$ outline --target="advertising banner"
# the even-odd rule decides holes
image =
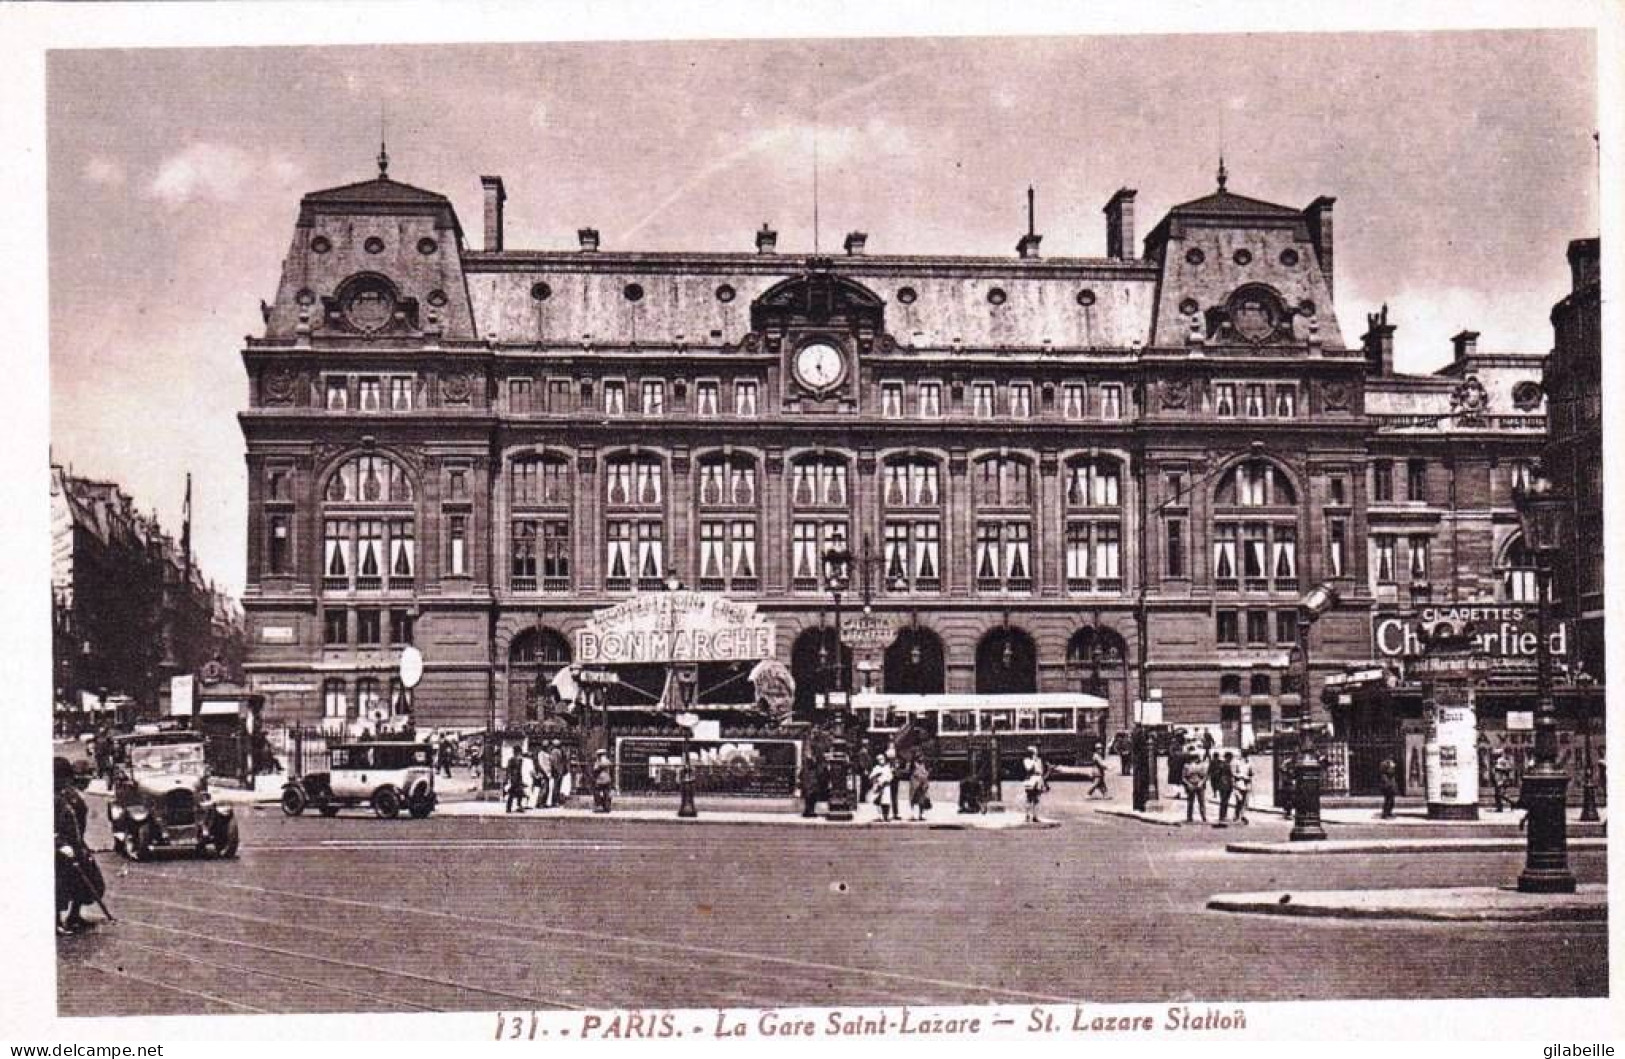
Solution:
[[[1456,663],[1426,658],[1431,633],[1442,626],[1456,630],[1471,628],[1470,660],[1461,665],[1481,675],[1533,673],[1537,663],[1539,644],[1535,608],[1523,604],[1486,604],[1426,606],[1410,614],[1376,616],[1373,627],[1374,647],[1379,658],[1404,660],[1412,677],[1422,677]],[[1566,659],[1570,634],[1567,622],[1552,620],[1547,641],[1554,659]]]
[[[608,609],[596,612],[586,626],[576,632],[576,663],[584,665],[759,660],[773,656],[775,639],[774,625],[757,614],[753,605],[713,593],[680,591],[642,594]]]
[[[617,737],[615,753],[620,790],[627,793],[676,792],[686,747],[697,791],[708,794],[757,795],[788,795],[794,792],[797,783],[801,746],[793,739],[712,739],[651,736]]]
[[[173,717],[190,717],[194,714],[195,678],[190,674],[171,676],[170,683],[170,693],[169,714]]]

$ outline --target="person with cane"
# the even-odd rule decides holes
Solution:
[[[58,757],[53,760],[54,781],[56,792],[54,816],[56,871],[56,915],[67,913],[65,919],[55,921],[56,934],[77,932],[89,925],[82,915],[82,905],[94,902],[108,922],[115,921],[102,900],[105,893],[105,882],[83,838],[88,811],[75,786],[75,778],[71,764],[66,758]]]

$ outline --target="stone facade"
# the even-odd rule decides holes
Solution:
[[[409,636],[428,661],[415,704],[420,724],[470,727],[524,717],[539,675],[568,661],[570,637],[594,611],[674,575],[690,586],[751,600],[778,625],[779,653],[806,690],[826,680],[835,613],[817,559],[833,543],[857,554],[844,613],[864,603],[898,630],[892,649],[875,652],[874,684],[899,691],[1074,691],[1098,673],[1120,725],[1133,698],[1159,688],[1172,721],[1264,726],[1299,708],[1290,654],[1301,595],[1328,582],[1341,599],[1311,630],[1312,699],[1326,675],[1370,661],[1372,613],[1414,582],[1374,570],[1379,535],[1430,539],[1429,590],[1438,598],[1496,588],[1509,516],[1506,469],[1538,449],[1544,407],[1513,411],[1515,380],[1539,377],[1540,359],[1462,351],[1438,376],[1395,376],[1389,326],[1374,319],[1365,347],[1344,348],[1333,299],[1331,198],[1296,210],[1220,190],[1171,210],[1137,245],[1130,188],[1107,204],[1108,258],[1044,259],[1031,232],[1011,258],[870,255],[856,232],[841,257],[790,257],[765,225],[752,253],[623,253],[583,228],[576,251],[515,250],[503,246],[504,185],[486,176],[483,250],[469,249],[446,198],[383,178],[306,196],[264,334],[246,343],[250,674],[274,717],[305,722],[390,709],[398,640]],[[1425,495],[1414,501],[1373,498],[1373,461],[1424,461]],[[1448,419],[1464,386],[1489,395],[1479,419]],[[716,673],[717,701],[736,700],[743,682]]]

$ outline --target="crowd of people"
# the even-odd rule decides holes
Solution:
[[[1216,748],[1211,732],[1204,731],[1199,739],[1193,739],[1181,728],[1172,733],[1168,756],[1168,781],[1175,789],[1175,797],[1182,797],[1186,801],[1187,822],[1194,822],[1199,814],[1202,823],[1208,822],[1208,797],[1210,792],[1217,808],[1217,822],[1246,825],[1250,822],[1246,814],[1253,788],[1254,770],[1249,749],[1232,750]]]

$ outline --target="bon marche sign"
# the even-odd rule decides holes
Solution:
[[[597,612],[585,627],[576,633],[575,662],[586,665],[757,660],[773,656],[775,637],[774,625],[757,614],[753,605],[712,593],[681,591],[640,595],[611,608]]]
[[[1474,660],[1459,667],[1483,673],[1533,670],[1538,656],[1538,634],[1535,630],[1536,616],[1532,608],[1516,604],[1476,604],[1426,607],[1410,615],[1380,616],[1374,622],[1374,645],[1379,657],[1406,660],[1414,674],[1443,667],[1427,664],[1428,632],[1441,622],[1460,628],[1470,623],[1476,631],[1470,645]],[[1568,624],[1553,620],[1550,625],[1548,640],[1553,657],[1567,657]]]

